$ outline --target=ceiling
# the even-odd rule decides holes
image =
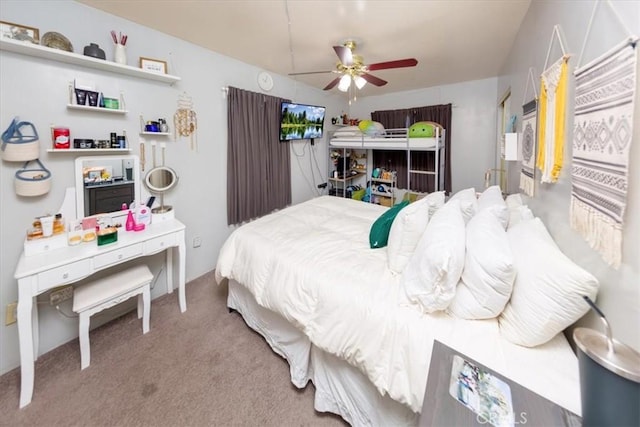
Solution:
[[[247,0],[163,0],[77,0],[82,3],[278,74],[285,75],[295,72],[334,70],[338,59],[332,47],[350,39],[357,40],[356,53],[362,55],[366,64],[416,57],[419,63],[416,67],[375,71],[371,74],[390,82],[381,88],[368,83],[360,92],[360,96],[377,95],[497,76],[532,0],[417,0],[409,1]],[[299,81],[323,89],[338,74],[328,73],[293,77]]]

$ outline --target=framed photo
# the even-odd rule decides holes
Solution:
[[[165,61],[150,58],[140,57],[139,63],[139,67],[144,70],[156,73],[163,74],[167,74],[167,62]]]
[[[19,24],[4,21],[0,21],[0,37],[20,41],[24,41],[36,44],[40,43],[39,42],[39,30],[36,28],[26,26]]]

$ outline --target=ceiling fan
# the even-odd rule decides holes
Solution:
[[[340,61],[336,65],[336,70],[318,71],[311,72],[291,73],[288,75],[302,75],[328,73],[338,73],[342,75],[333,80],[322,89],[329,90],[338,85],[338,89],[345,92],[349,89],[352,79],[358,89],[361,89],[368,82],[376,86],[384,86],[388,82],[369,73],[371,71],[396,68],[411,67],[416,66],[418,61],[414,58],[410,58],[404,59],[365,65],[362,57],[353,53],[356,47],[356,41],[348,40],[341,46],[332,46]]]

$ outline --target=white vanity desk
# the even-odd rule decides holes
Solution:
[[[96,272],[131,260],[139,257],[151,255],[166,250],[166,265],[167,293],[173,292],[173,248],[178,247],[178,278],[179,304],[181,312],[186,311],[185,288],[185,225],[174,218],[150,224],[145,230],[138,232],[129,232],[119,228],[117,242],[98,247],[95,241],[51,250],[41,254],[29,256],[21,255],[14,276],[18,282],[19,297],[17,311],[21,369],[21,381],[20,408],[24,407],[31,402],[34,384],[34,362],[37,358],[39,341],[38,332],[38,317],[36,296],[58,286],[78,281]]]

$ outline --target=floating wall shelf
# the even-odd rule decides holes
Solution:
[[[168,132],[148,132],[144,131],[146,132],[140,132],[140,135],[144,135],[161,136],[169,136],[172,134]]]
[[[89,106],[72,104],[67,104],[67,108],[70,109],[81,110],[95,112],[99,113],[118,114],[125,114],[129,111],[118,109],[110,109],[106,108]]]
[[[16,53],[85,67],[145,79],[158,81],[172,84],[181,80],[181,78],[173,75],[155,73],[131,66],[119,64],[114,62],[99,59],[57,49],[50,48],[32,43],[17,41],[5,38],[0,38],[0,50],[8,51]]]
[[[118,153],[129,152],[132,150],[129,148],[124,148],[104,149],[90,148],[82,149],[71,148],[67,149],[47,149],[47,152],[52,153],[86,153],[99,154]]]

